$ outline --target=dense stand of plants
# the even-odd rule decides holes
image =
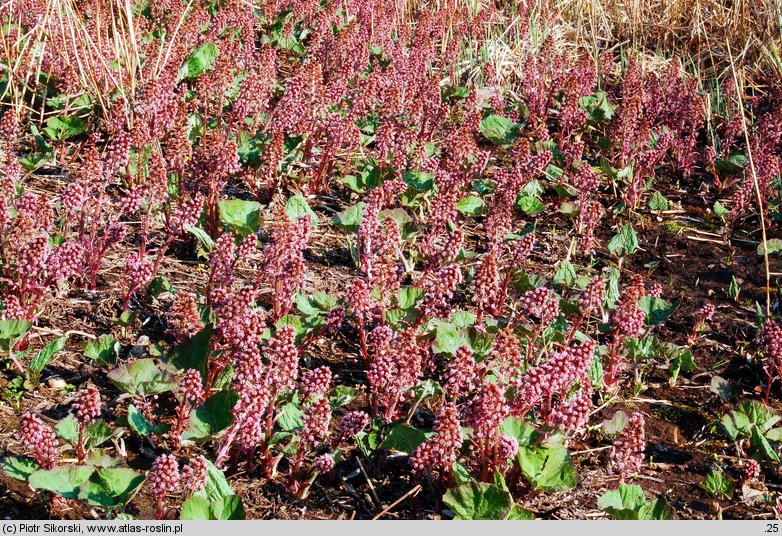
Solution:
[[[597,61],[560,56],[544,41],[512,77],[481,61],[487,37],[507,19],[501,9],[443,2],[409,13],[380,0],[258,2],[123,2],[92,0],[58,3],[15,1],[3,5],[3,45],[14,66],[4,71],[4,112],[0,121],[1,337],[6,359],[7,394],[34,392],[49,361],[78,337],[64,334],[34,355],[29,348],[33,326],[80,289],[109,293],[116,326],[85,342],[84,357],[99,370],[78,388],[67,416],[56,423],[31,411],[19,415],[18,441],[3,461],[4,472],[42,492],[54,505],[81,500],[111,517],[130,516],[139,490],[153,499],[155,517],[238,519],[245,511],[224,477],[236,473],[280,482],[292,497],[303,499],[358,457],[382,468],[394,451],[407,457],[410,485],[421,484],[433,501],[422,509],[467,518],[528,519],[534,515],[523,506],[535,493],[565,490],[579,481],[568,448],[586,434],[599,434],[609,446],[610,487],[598,505],[616,518],[668,518],[676,514],[663,500],[649,500],[633,480],[645,467],[645,416],[620,412],[602,427],[594,414],[642,390],[645,358],[668,368],[671,378],[692,370],[700,332],[708,328],[715,306],[705,302],[685,345],[659,339],[656,328],[674,313],[665,289],[625,270],[625,259],[636,252],[638,212],[668,208],[653,183],[697,176],[734,197],[728,216],[735,223],[750,213],[776,214],[782,145],[782,93],[775,79],[758,95],[744,100],[732,78],[723,81],[721,114],[707,119],[704,94],[675,57],[663,74],[644,70],[639,59],[603,53]],[[757,479],[778,460],[776,417],[760,401],[746,401],[724,423],[736,446],[744,481]],[[314,285],[306,258],[323,226],[337,229],[351,269],[336,293]],[[769,318],[763,328],[762,368],[766,403],[782,371],[782,329]],[[164,332],[140,355],[125,350],[149,315],[151,301],[162,303]],[[126,441],[154,453],[146,475],[125,463]],[[554,8],[521,5],[528,39]],[[167,261],[187,260],[188,280],[173,283],[162,274]],[[347,351],[313,365],[314,348],[330,347],[326,340]],[[547,237],[554,229],[569,243],[552,258]],[[341,205],[330,223],[318,204],[325,199]],[[346,363],[363,371],[355,382],[340,373]],[[58,169],[60,181],[45,182]]]

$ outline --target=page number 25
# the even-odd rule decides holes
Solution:
[[[776,533],[778,532],[779,524],[777,523],[767,523],[765,532],[768,533]]]

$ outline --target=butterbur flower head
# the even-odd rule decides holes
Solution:
[[[328,391],[332,376],[330,369],[324,365],[319,368],[309,371],[303,376],[301,381],[302,387],[302,391],[304,400],[308,399],[313,396],[324,397]]]
[[[31,450],[35,459],[43,469],[52,469],[56,464],[57,450],[59,445],[55,432],[40,419],[37,415],[28,412],[21,416],[17,432],[17,436],[22,445]]]
[[[315,446],[324,440],[328,434],[331,417],[331,406],[326,398],[321,398],[304,409],[303,426],[301,434],[301,438],[304,443],[310,446]]]
[[[195,298],[192,294],[186,293],[179,293],[176,296],[168,312],[167,317],[169,328],[169,332],[179,341],[192,337],[202,329],[203,325]]]
[[[505,401],[503,394],[500,388],[497,384],[487,381],[482,386],[479,392],[472,400],[465,413],[467,421],[472,428],[476,437],[480,439],[486,439],[494,437],[498,429],[509,413],[509,408]]]
[[[270,365],[269,376],[270,382],[279,390],[289,389],[294,387],[298,374],[298,350],[295,344],[295,329],[291,326],[284,326],[279,329],[275,338],[269,340],[266,350]]]
[[[147,479],[147,484],[153,496],[158,500],[163,500],[167,494],[176,490],[179,485],[181,476],[178,462],[174,455],[170,454],[162,454],[155,459]]]
[[[204,390],[201,373],[194,369],[188,369],[181,378],[179,386],[180,393],[184,399],[194,404],[199,403],[204,399]]]
[[[497,447],[497,452],[499,459],[504,461],[513,459],[517,454],[519,446],[518,441],[514,438],[503,434],[499,439]]]
[[[329,473],[334,469],[335,465],[335,460],[329,453],[325,453],[318,456],[314,459],[313,467],[316,472],[321,474],[325,474]]]
[[[631,478],[636,474],[640,472],[644,461],[644,452],[646,448],[645,431],[645,420],[642,414],[638,413],[634,413],[629,420],[619,439],[615,441],[611,451],[610,458],[613,465],[614,471],[621,479],[626,479]]]
[[[777,322],[768,319],[764,325],[763,334],[763,338],[765,343],[765,347],[770,357],[776,360],[782,359],[782,329]]]
[[[758,481],[761,477],[761,467],[759,463],[753,459],[750,458],[743,460],[743,465],[741,469],[741,482],[745,483],[749,483]]]
[[[417,447],[411,456],[409,462],[414,474],[419,475],[433,471],[439,471],[442,476],[449,475],[458,454],[458,450],[461,446],[462,442],[458,412],[454,404],[445,404],[439,413],[434,428],[435,435]]]
[[[360,411],[352,411],[343,416],[339,426],[340,431],[343,436],[347,438],[355,437],[358,433],[363,432],[370,423],[370,417],[366,412]]]
[[[606,288],[606,282],[602,277],[598,277],[591,281],[584,290],[579,299],[579,306],[581,314],[585,317],[591,316],[597,312],[602,304]]]
[[[88,384],[77,393],[72,404],[73,413],[77,420],[82,426],[90,423],[96,420],[100,415],[101,411],[100,406],[101,404],[100,393],[97,387],[92,384]]]
[[[697,324],[703,324],[711,320],[713,317],[716,311],[714,304],[710,303],[705,303],[701,308],[698,313],[697,318]]]
[[[345,317],[345,309],[341,306],[337,306],[332,309],[326,316],[324,320],[328,331],[332,335],[338,333],[344,321]]]
[[[445,389],[454,399],[470,391],[477,379],[476,365],[471,351],[467,346],[462,346],[456,352],[451,360],[448,364],[446,372]]]
[[[181,487],[186,494],[192,494],[203,490],[206,486],[208,474],[208,465],[206,459],[202,456],[198,456],[190,460],[189,464],[182,468],[181,475]]]

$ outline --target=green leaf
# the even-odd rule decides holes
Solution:
[[[212,505],[215,519],[218,520],[245,520],[245,511],[241,499],[235,495],[229,495],[218,500]]]
[[[525,213],[529,215],[536,215],[542,213],[545,209],[545,204],[536,197],[523,192],[516,200],[517,207]]]
[[[116,508],[125,506],[138,491],[145,480],[144,476],[128,468],[108,468],[95,471],[87,481],[80,486],[79,499],[86,500],[89,504],[106,508]]]
[[[261,222],[260,210],[261,206],[259,202],[236,199],[219,200],[219,209],[221,221],[230,227],[233,231],[241,236],[246,236],[258,232],[260,228]]]
[[[588,116],[588,121],[592,123],[598,123],[612,118],[616,109],[616,106],[609,104],[606,93],[601,90],[591,95],[580,97],[578,101],[580,107],[586,111]]]
[[[766,241],[768,254],[776,254],[782,251],[782,239],[773,238]],[[762,257],[765,253],[764,244],[762,243],[757,246],[757,254]]]
[[[714,376],[711,381],[710,386],[710,391],[716,394],[725,401],[729,401],[733,399],[735,395],[731,382],[719,376]]]
[[[333,217],[332,220],[337,226],[349,232],[357,232],[360,225],[363,219],[363,213],[367,203],[359,202],[353,205],[352,205]]]
[[[469,216],[479,216],[482,212],[484,205],[483,199],[477,196],[470,195],[463,198],[458,201],[456,206],[458,211],[463,214]]]
[[[448,490],[443,497],[444,504],[454,512],[456,520],[503,520],[510,513],[514,504],[510,494],[496,486],[484,483],[472,482],[471,483]]]
[[[518,125],[512,121],[500,115],[492,114],[482,120],[480,124],[479,130],[482,136],[495,145],[503,145],[511,143],[514,139],[518,137]]]
[[[85,425],[85,448],[90,449],[99,446],[109,440],[116,433],[102,420],[98,420]]]
[[[203,403],[195,408],[190,417],[190,427],[182,434],[182,440],[190,442],[204,442],[212,439],[233,423],[234,417],[231,411],[238,400],[238,395],[232,391],[226,390],[217,392],[211,396]]]
[[[211,462],[207,460],[207,481],[204,490],[198,492],[193,495],[204,497],[212,504],[216,503],[224,497],[234,495],[234,492],[229,484],[222,471],[216,467]]]
[[[754,457],[758,455],[761,459],[774,462],[779,462],[780,460],[775,448],[763,434],[759,428],[753,427],[751,430],[751,436],[750,441]]]
[[[18,456],[7,456],[0,460],[0,467],[6,475],[17,480],[28,481],[31,475],[40,469],[40,465],[35,461],[29,458]]]
[[[505,519],[508,520],[534,520],[535,518],[533,513],[515,504],[514,504]]]
[[[199,227],[191,226],[186,229],[189,233],[196,237],[201,245],[201,246],[206,253],[210,252],[214,245],[214,240],[209,236],[207,232]]]
[[[338,385],[334,387],[329,395],[329,402],[332,410],[335,410],[348,404],[358,396],[360,390],[354,387],[343,385]]]
[[[577,483],[578,477],[566,447],[557,445],[553,446],[543,445],[539,446],[520,446],[517,455],[517,459],[522,472],[536,490],[551,492],[559,491],[573,487]]]
[[[519,445],[527,447],[534,445],[542,436],[530,423],[522,419],[515,417],[508,417],[503,422],[500,430],[502,434],[516,439]]]
[[[401,287],[397,294],[397,300],[398,306],[402,309],[409,309],[413,307],[423,295],[423,290],[416,287],[408,287]]]
[[[160,434],[164,432],[169,428],[165,425],[155,425],[150,422],[132,403],[128,408],[127,420],[130,427],[135,433],[143,437],[149,436],[152,434]]]
[[[460,347],[469,345],[469,341],[464,331],[453,323],[439,322],[435,331],[435,339],[432,345],[434,352],[439,353],[454,354]]]
[[[421,171],[407,171],[403,177],[403,181],[417,190],[423,192],[430,191],[434,185],[434,176],[429,173]]]
[[[673,509],[664,499],[656,499],[653,501],[648,501],[640,508],[638,518],[640,520],[672,520],[676,519],[675,511]]]
[[[63,336],[56,339],[39,351],[35,358],[32,359],[28,365],[27,369],[28,373],[28,379],[35,385],[39,384],[40,374],[46,365],[47,365],[54,355],[63,350],[68,338]]]
[[[650,326],[654,326],[662,324],[668,319],[679,306],[679,302],[670,303],[660,298],[645,296],[638,301],[638,307],[646,313],[645,323]]]
[[[733,411],[722,418],[721,423],[725,431],[732,440],[735,441],[741,437],[748,436],[751,425],[748,417],[744,413],[737,411]]]
[[[295,403],[288,403],[280,408],[277,419],[277,423],[283,431],[292,432],[300,429],[303,425],[303,419],[304,415],[300,408]]]
[[[47,126],[42,129],[43,133],[53,141],[62,141],[80,134],[86,132],[87,126],[82,118],[74,116],[70,117],[66,116],[52,116],[47,121]]]
[[[701,488],[713,495],[717,497],[731,498],[735,486],[735,482],[726,474],[722,468],[718,466],[714,466],[706,476],[702,485]]]
[[[602,495],[598,500],[598,508],[610,514],[614,519],[623,520],[638,520],[641,508],[646,504],[647,500],[643,489],[637,485],[620,484],[618,489],[609,491]]]
[[[713,206],[713,210],[715,214],[721,216],[727,215],[731,212],[723,206],[719,201],[715,201],[714,205]]]
[[[177,387],[178,383],[172,373],[158,366],[154,359],[148,358],[125,363],[107,373],[107,376],[115,386],[125,392],[139,396],[152,395],[172,390]]]
[[[74,499],[78,498],[80,490],[80,486],[85,483],[95,470],[93,466],[61,466],[48,470],[39,470],[32,474],[29,479],[29,483],[33,489],[42,489],[50,491],[63,497],[69,499]]]
[[[78,439],[79,424],[74,415],[70,414],[60,421],[55,427],[55,431],[63,440],[72,445],[75,445]]]
[[[306,216],[310,216],[311,225],[313,228],[317,228],[318,222],[318,218],[315,212],[312,210],[307,201],[302,195],[296,194],[288,199],[285,207],[285,211],[291,221],[296,221],[300,218]]]
[[[214,43],[209,42],[202,45],[194,51],[191,54],[180,69],[178,75],[178,81],[195,78],[211,68],[212,64],[219,54],[219,49]]]
[[[621,257],[631,254],[637,249],[639,245],[636,233],[631,224],[625,224],[619,232],[619,233],[612,238],[608,245],[609,251],[616,256]]]
[[[415,449],[427,439],[428,434],[423,431],[407,425],[399,424],[392,427],[380,447],[382,449],[392,450],[408,454],[412,453]]]
[[[29,321],[23,320],[5,319],[7,320],[0,320],[0,349],[1,349],[7,352],[28,332],[32,325]]]
[[[574,285],[577,277],[575,270],[571,262],[564,258],[558,265],[557,269],[554,275],[553,282],[554,284],[570,288]]]
[[[657,211],[658,212],[668,210],[669,204],[666,198],[659,192],[655,191],[650,198],[648,204],[649,208],[653,211]]]
[[[205,498],[200,496],[192,496],[182,504],[181,508],[180,517],[181,520],[214,520],[216,519],[209,501]]]
[[[620,410],[616,412],[610,420],[604,420],[601,426],[604,434],[611,436],[619,434],[625,427],[629,418],[625,412]]]
[[[112,335],[104,334],[93,340],[88,341],[85,345],[84,353],[88,357],[96,362],[103,367],[108,367],[116,365],[117,359],[119,355],[120,344]]]
[[[720,171],[727,173],[737,173],[744,169],[748,162],[747,158],[741,154],[732,154],[729,158],[725,159],[720,158],[715,161],[715,167]]]

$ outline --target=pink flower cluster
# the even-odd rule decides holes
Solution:
[[[48,426],[35,414],[27,412],[21,416],[17,432],[17,436],[21,444],[28,449],[32,450],[35,459],[43,469],[51,469],[56,465],[57,459],[57,452],[59,445],[55,432]]]
[[[612,463],[614,472],[623,480],[631,478],[635,475],[640,472],[644,461],[644,453],[646,448],[645,429],[645,419],[641,413],[634,413],[630,417],[626,425],[619,438],[614,443],[610,455],[610,459]]]

